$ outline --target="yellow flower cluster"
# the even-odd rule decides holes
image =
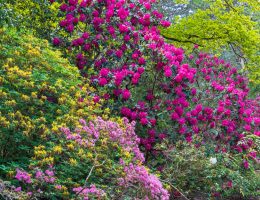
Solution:
[[[53,135],[59,136],[61,127],[79,126],[79,119],[83,118],[87,120],[94,120],[98,114],[103,114],[104,118],[108,118],[109,112],[109,108],[102,111],[101,104],[94,103],[91,96],[94,90],[87,82],[83,81],[77,68],[70,66],[68,60],[62,58],[60,52],[52,50],[47,41],[38,39],[30,35],[24,35],[11,31],[0,29],[0,59],[0,105],[4,106],[0,113],[0,132],[8,136],[0,141],[0,147],[7,148],[2,150],[7,153],[11,148],[15,157],[27,156],[33,166],[35,162],[40,166],[47,166],[56,162],[57,157],[62,157],[67,152],[75,152],[67,159],[67,163],[72,166],[76,166],[78,162],[78,158],[74,158],[76,154],[81,160],[94,160],[93,150],[85,152],[81,149],[73,142],[61,144],[48,145]],[[19,148],[20,145],[26,149],[31,147],[31,145],[35,145],[33,158],[30,153],[26,155]],[[36,146],[38,141],[41,145]],[[8,137],[12,137],[11,141]],[[33,144],[30,142],[37,142]]]

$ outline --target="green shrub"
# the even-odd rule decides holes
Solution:
[[[257,169],[257,158],[255,159],[244,153],[231,154],[230,152],[226,153],[216,153],[208,151],[208,149],[203,146],[197,147],[185,142],[179,142],[173,147],[166,147],[166,144],[156,147],[159,149],[163,150],[163,154],[167,159],[157,164],[164,170],[161,170],[161,177],[165,183],[167,183],[172,186],[172,192],[176,194],[176,189],[191,198],[193,198],[199,195],[205,198],[216,197],[220,196],[224,198],[233,197],[245,198],[256,197],[259,195],[260,177],[256,171]],[[249,164],[249,168],[245,169],[243,162],[246,158]],[[259,138],[254,137],[259,143]],[[257,145],[253,147],[257,151]]]
[[[92,98],[89,94],[92,89],[88,85],[81,80],[80,75],[77,69],[71,66],[67,60],[62,58],[60,52],[52,50],[47,41],[36,38],[26,32],[18,32],[14,30],[10,30],[0,29],[0,36],[0,114],[0,177],[8,172],[11,168],[20,167],[26,167],[28,164],[28,158],[33,155],[34,146],[44,143],[52,138],[51,132],[57,132],[59,127],[68,124],[73,124],[83,117],[86,119],[93,118],[95,112],[103,113],[99,108],[99,104],[92,103]]]

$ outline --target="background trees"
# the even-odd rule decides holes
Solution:
[[[168,1],[169,6],[164,6],[164,0],[160,4],[162,9],[168,9],[168,13],[172,13],[173,22],[170,28],[162,30],[162,35],[174,44],[183,48],[188,52],[192,49],[194,44],[198,44],[201,50],[209,52],[223,57],[233,64],[247,73],[247,71],[251,82],[252,88],[259,87],[259,63],[260,59],[259,50],[260,46],[259,21],[259,10],[260,12],[259,2],[255,0],[250,1],[244,0],[232,1],[234,0],[229,0],[207,1],[209,0],[197,1],[192,0],[190,1],[173,1],[176,3],[170,3]],[[178,2],[184,3],[179,6]]]

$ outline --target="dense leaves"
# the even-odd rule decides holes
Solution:
[[[238,66],[245,71],[249,71],[249,76],[251,83],[254,87],[259,87],[259,50],[260,46],[259,19],[259,13],[260,9],[258,0],[241,0],[237,1],[229,0],[211,1],[205,0],[197,2],[192,0],[184,2],[182,12],[180,15],[174,17],[173,23],[171,27],[162,31],[163,36],[168,39],[174,44],[183,48],[188,51],[192,50],[194,44],[198,44],[203,51],[221,55],[226,59],[230,60],[233,64]],[[174,5],[172,5],[173,11],[174,9]]]
[[[69,65],[68,61],[60,57],[60,52],[52,50],[47,41],[43,40],[37,39],[30,35],[22,33],[18,33],[14,30],[7,30],[1,29],[1,34],[0,39],[1,43],[0,64],[1,64],[0,99],[1,117],[0,115],[1,132],[0,136],[1,140],[0,145],[1,149],[0,174],[4,174],[13,168],[21,165],[25,168],[28,164],[28,159],[33,153],[33,146],[37,145],[52,138],[51,133],[57,131],[62,122],[69,124],[75,122],[81,117],[91,116],[89,112],[95,113],[91,104],[91,97],[86,95],[78,86],[80,83],[85,90],[89,85],[83,83],[80,79],[78,70]],[[79,102],[78,98],[84,98],[84,101]],[[98,105],[94,107],[98,108]]]
[[[194,1],[190,7],[197,11],[183,16],[183,20],[193,16],[204,17],[204,25],[213,23],[217,28],[215,35],[222,31],[220,27],[232,31],[227,40],[203,42],[208,33],[198,28],[195,43],[190,46],[188,42],[182,45],[187,51],[168,43],[171,40],[183,40],[186,34],[174,35],[170,32],[175,29],[157,9],[161,5],[152,0],[129,1],[119,0],[64,0],[32,1],[10,1],[0,4],[6,6],[1,11],[1,19],[5,19],[5,28],[1,29],[0,62],[1,67],[0,90],[1,115],[0,142],[1,157],[0,164],[0,178],[8,181],[0,183],[0,194],[5,198],[30,199],[166,199],[172,199],[178,196],[193,198],[200,196],[204,198],[253,197],[258,195],[259,181],[257,166],[259,159],[260,110],[259,97],[250,100],[249,95],[248,79],[232,63],[200,50],[208,50],[214,53],[231,41],[232,45],[244,42],[239,35],[240,31],[254,47],[246,52],[246,45],[233,47],[253,56],[258,41],[249,37],[252,33],[258,34],[253,23],[247,16],[249,9],[257,8],[251,0],[234,14],[231,9],[236,3],[228,5],[232,1],[226,1],[224,8],[219,0],[214,3],[215,7],[207,6],[209,2]],[[53,51],[46,40],[36,38],[27,31],[19,31],[9,28],[16,23],[20,23],[20,28],[31,29],[32,33],[38,37],[51,39],[54,46],[62,51]],[[236,14],[242,15],[246,23],[238,24]],[[29,15],[37,21],[37,25],[33,25],[25,18]],[[14,13],[22,18],[11,19]],[[187,31],[184,24],[178,31]],[[27,9],[27,6],[36,6],[35,10]],[[236,26],[245,26],[238,31]],[[248,56],[248,60],[253,61],[253,57]],[[205,9],[198,11],[196,6]],[[189,1],[178,1],[183,4]],[[57,24],[57,30],[52,29]],[[231,21],[233,15],[235,22]]]

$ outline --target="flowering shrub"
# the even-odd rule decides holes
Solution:
[[[26,191],[30,197],[44,198],[57,197],[70,199],[78,197],[86,199],[91,199],[95,197],[99,199],[136,197],[140,199],[169,199],[169,195],[157,177],[149,173],[147,169],[143,166],[144,158],[138,147],[139,140],[134,132],[135,122],[129,123],[127,119],[117,120],[118,123],[97,118],[94,122],[87,123],[84,119],[80,119],[80,124],[72,132],[69,128],[61,127],[61,132],[53,135],[54,139],[47,144],[46,147],[42,146],[35,147],[34,157],[29,168],[33,171],[30,173],[17,169],[15,177],[19,182],[18,188],[22,191]],[[47,158],[53,162],[46,162]]]
[[[215,153],[209,152],[207,148],[203,147],[198,148],[197,146],[186,142],[178,142],[176,145],[169,148],[161,147],[157,147],[164,155],[164,159],[161,160],[161,164],[158,168],[162,177],[164,182],[171,183],[171,196],[179,197],[183,194],[190,199],[200,196],[204,199],[211,198],[215,199],[222,198],[226,199],[230,197],[241,199],[250,199],[250,197],[256,197],[260,194],[258,190],[260,177],[256,171],[258,168],[259,160],[256,156],[256,151],[259,152],[259,138],[247,134],[246,139],[254,140],[255,145],[251,147],[250,151],[242,153],[237,153],[233,154],[229,152],[223,153]],[[201,138],[197,137],[193,140],[201,140]],[[255,152],[254,154],[248,152]]]
[[[161,37],[158,27],[162,26],[169,27],[169,23],[163,20],[163,15],[153,8],[154,1],[137,1],[137,2],[105,0],[91,1],[92,0],[79,1],[61,1],[60,13],[64,18],[59,25],[67,33],[67,37],[57,35],[53,40],[54,45],[66,49],[74,60],[83,77],[91,80],[91,84],[98,91],[94,101],[99,102],[100,96],[107,101],[102,105],[109,106],[113,115],[121,115],[137,123],[137,132],[141,139],[141,144],[144,148],[147,157],[153,155],[148,161],[151,166],[157,166],[160,161],[166,161],[160,155],[166,155],[155,147],[167,138],[168,143],[164,144],[169,148],[178,141],[185,140],[190,143],[195,143],[196,147],[206,148],[208,152],[237,153],[245,158],[238,160],[248,169],[248,155],[255,155],[253,140],[244,140],[245,132],[250,132],[259,136],[259,105],[256,100],[248,100],[248,91],[247,80],[234,67],[220,59],[204,53],[199,53],[197,44],[193,55],[185,57],[183,50],[170,45]],[[130,178],[133,172],[131,167],[128,171]],[[193,138],[199,136],[200,140],[193,142]],[[213,185],[220,180],[212,181]]]
[[[163,20],[163,15],[152,8],[155,1],[139,1],[134,3],[125,1],[102,0],[96,1],[63,1],[60,7],[60,13],[66,17],[59,24],[61,28],[67,32],[68,37],[54,37],[53,45],[66,47],[73,57],[82,75],[89,78],[93,86],[99,90],[99,94],[108,102],[113,114],[118,114],[138,122],[137,131],[142,138],[141,143],[148,152],[155,153],[153,145],[167,137],[173,142],[183,138],[190,142],[194,134],[203,134],[206,141],[215,143],[218,150],[223,143],[228,148],[237,148],[236,144],[243,135],[242,131],[251,131],[257,133],[259,129],[259,116],[255,116],[251,111],[255,110],[254,106],[247,103],[248,88],[246,79],[238,73],[236,69],[218,58],[202,53],[195,59],[193,54],[187,61],[190,65],[184,62],[185,57],[183,50],[166,43],[160,35],[159,26],[168,27],[170,23]],[[99,96],[94,99],[98,102]]]
[[[99,93],[103,98],[108,100],[108,105],[115,114],[121,114],[129,119],[137,121],[144,138],[142,142],[146,149],[150,151],[155,140],[165,138],[167,133],[165,125],[171,121],[170,114],[166,109],[165,101],[168,102],[172,99],[182,99],[181,110],[189,105],[186,98],[183,94],[186,89],[186,84],[192,81],[196,70],[183,63],[184,56],[183,50],[176,48],[172,45],[165,43],[164,39],[160,36],[157,26],[162,26],[166,27],[171,24],[163,19],[163,15],[157,11],[152,9],[154,1],[140,1],[133,3],[122,1],[64,1],[60,7],[61,13],[66,16],[60,23],[60,27],[67,31],[67,35],[72,37],[56,37],[52,40],[54,45],[66,47],[74,57],[77,65],[81,71],[82,75],[89,78],[93,86],[99,90]],[[175,88],[179,88],[179,93],[175,93]],[[147,131],[151,132],[149,138],[147,138]],[[168,128],[169,133],[175,131]],[[179,123],[183,123],[182,119]]]
[[[56,2],[51,0],[54,9],[59,5],[59,16],[64,17],[59,23],[60,29],[53,38],[53,45],[61,48],[67,58],[74,60],[77,68],[70,66],[67,60],[61,57],[60,53],[52,50],[47,42],[33,37],[27,33],[22,34],[12,30],[0,29],[1,53],[0,102],[2,106],[0,120],[1,129],[0,138],[0,177],[6,179],[15,178],[10,181],[16,187],[7,189],[28,198],[60,199],[170,199],[160,180],[164,181],[166,186],[176,193],[175,181],[182,189],[205,191],[209,196],[220,192],[227,196],[233,193],[251,194],[257,188],[255,179],[249,182],[253,176],[254,162],[258,162],[256,139],[259,135],[260,112],[259,99],[248,99],[247,80],[234,68],[220,59],[204,53],[199,53],[196,44],[194,54],[186,57],[183,50],[167,43],[160,35],[159,27],[167,27],[171,24],[164,20],[162,14],[153,9],[155,0],[128,1],[120,0],[61,0]],[[161,171],[159,178],[151,173],[144,165],[145,158],[148,165]],[[194,181],[200,180],[200,175],[207,180],[201,184]],[[194,166],[189,166],[189,161],[193,163],[194,156],[197,160]],[[183,149],[177,147],[184,142],[187,146]],[[138,137],[134,132],[135,124]],[[179,170],[174,168],[179,166],[183,167]],[[126,117],[120,120],[119,115]],[[238,159],[231,164],[233,158]],[[144,154],[139,149],[140,144]]]
[[[203,134],[206,139],[207,137],[207,143],[211,142],[216,143],[216,150],[226,152],[231,150],[235,150],[239,152],[249,149],[253,145],[252,141],[242,147],[237,146],[237,143],[244,138],[244,132],[250,132],[259,136],[260,115],[259,114],[259,103],[258,99],[248,100],[248,88],[247,79],[238,73],[237,69],[231,66],[223,60],[204,53],[199,53],[197,57],[193,55],[190,56],[191,62],[197,69],[194,86],[191,90],[192,96],[192,110],[186,114],[186,119],[188,119],[192,126],[193,130],[198,130],[194,133]]]
[[[57,132],[60,126],[67,124],[73,124],[83,117],[90,120],[97,113],[106,115],[106,111],[103,112],[99,109],[100,105],[93,102],[89,93],[93,90],[90,86],[82,81],[77,69],[69,65],[68,61],[60,57],[60,53],[51,49],[46,41],[37,39],[26,33],[18,33],[14,30],[5,30],[1,29],[0,40],[0,58],[0,71],[1,75],[0,80],[0,145],[1,152],[0,157],[0,177],[4,176],[18,166],[24,168],[29,164],[28,160],[33,154],[33,147],[39,144],[45,144],[51,136],[51,132]],[[80,89],[79,85],[83,86]]]
[[[0,180],[0,194],[1,198],[6,199],[25,199],[27,196],[27,194],[23,192],[21,192],[17,193],[17,189],[13,186],[10,185],[10,183]]]

